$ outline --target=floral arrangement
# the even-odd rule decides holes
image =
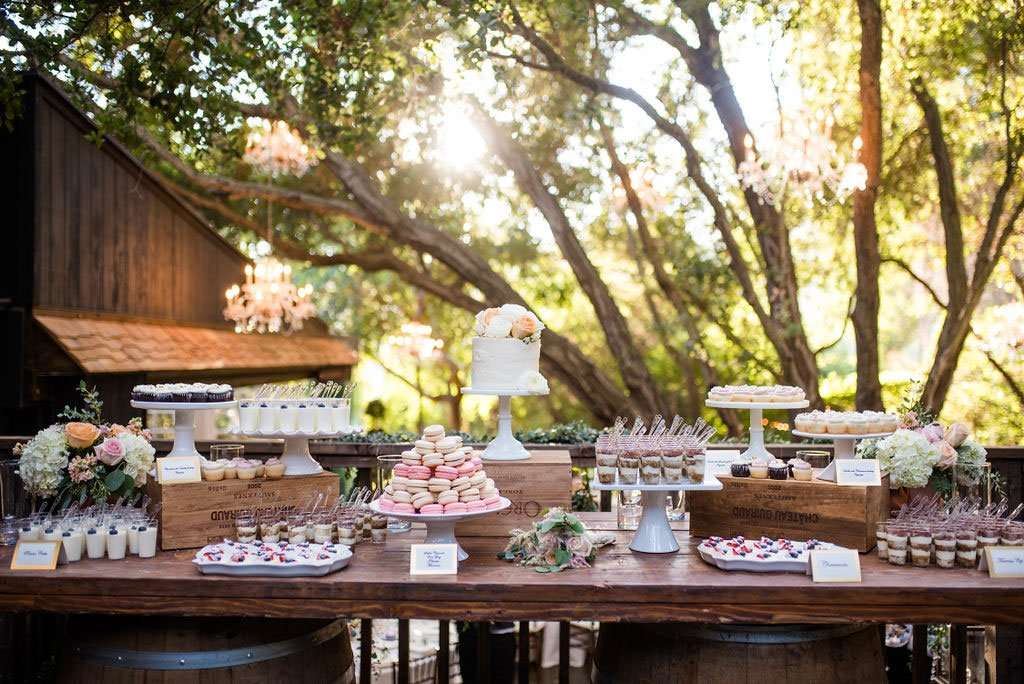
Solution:
[[[58,417],[61,421],[42,430],[26,443],[15,445],[14,454],[19,457],[18,473],[27,492],[34,496],[55,499],[54,510],[61,508],[71,502],[90,498],[95,501],[105,501],[113,496],[124,497],[132,494],[136,488],[145,484],[148,473],[154,462],[155,451],[148,431],[143,429],[141,419],[132,419],[127,426],[103,423],[101,416],[102,404],[95,389],[89,390],[83,382],[79,388],[84,400],[85,408],[66,407]]]
[[[514,304],[505,304],[504,306],[485,309],[476,315],[475,334],[482,337],[495,338],[511,338],[520,340],[527,344],[539,341],[544,325],[540,321],[537,316],[522,306]]]
[[[899,429],[890,436],[875,440],[866,440],[857,445],[857,457],[879,459],[881,472],[889,474],[891,488],[917,488],[930,486],[945,497],[951,495],[957,485],[967,486],[979,483],[987,460],[987,450],[971,438],[969,428],[958,421],[944,427],[918,400],[905,405],[900,414]]]
[[[498,558],[533,567],[536,572],[547,573],[559,572],[568,568],[588,568],[596,557],[597,548],[613,542],[614,537],[610,535],[596,536],[588,532],[585,526],[578,517],[559,508],[551,508],[546,515],[529,530],[515,529],[511,531],[511,538],[504,550],[498,554]]]

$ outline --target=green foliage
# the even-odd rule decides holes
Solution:
[[[102,410],[103,404],[96,386],[90,389],[83,379],[78,386],[78,391],[81,396],[83,407],[65,406],[58,415],[58,420],[65,422],[85,422],[97,425],[102,424]]]

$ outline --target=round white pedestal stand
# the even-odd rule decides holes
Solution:
[[[705,402],[706,406],[714,408],[737,409],[750,410],[749,444],[748,448],[740,457],[751,460],[756,458],[771,459],[772,456],[765,447],[764,438],[764,428],[762,423],[764,410],[787,410],[805,408],[810,405],[807,400],[775,403],[767,402],[727,402],[709,400]]]
[[[323,471],[323,467],[313,458],[309,449],[309,439],[327,439],[344,434],[352,434],[362,431],[360,426],[350,426],[345,430],[340,431],[307,433],[299,432],[292,433],[279,431],[271,432],[254,431],[250,432],[241,432],[242,436],[261,438],[284,438],[284,447],[280,459],[285,465],[285,476],[318,474]]]
[[[481,453],[481,460],[503,461],[526,460],[530,457],[529,452],[525,450],[521,442],[514,437],[512,429],[511,408],[511,398],[522,396],[543,396],[548,392],[535,392],[524,390],[478,390],[471,388],[462,388],[462,394],[470,395],[497,396],[499,400],[498,413],[498,428],[497,435]]]
[[[888,437],[893,432],[887,432],[864,434],[818,434],[792,430],[793,435],[801,437],[826,440],[831,440],[833,444],[833,461],[817,475],[816,479],[827,481],[835,481],[835,460],[844,459],[851,459],[855,457],[855,445],[857,441],[864,439]]]
[[[174,438],[173,446],[167,456],[201,456],[195,447],[195,413],[199,411],[231,408],[236,405],[236,401],[210,402],[161,402],[133,401],[129,402],[133,408],[159,410],[173,410],[175,415]]]
[[[648,553],[674,553],[679,551],[679,547],[669,523],[666,510],[666,498],[669,492],[678,491],[718,491],[722,489],[722,483],[712,475],[706,474],[702,484],[677,483],[653,485],[591,482],[591,489],[599,491],[636,490],[642,492],[642,513],[640,522],[629,547],[633,551]]]
[[[459,544],[455,534],[455,525],[462,520],[500,512],[510,507],[511,503],[509,499],[501,496],[501,507],[477,512],[426,515],[418,513],[405,513],[390,511],[384,511],[379,508],[379,501],[375,500],[370,503],[370,508],[376,513],[400,520],[423,523],[426,527],[426,537],[423,543],[444,544],[456,544],[458,561],[466,560],[469,556]]]

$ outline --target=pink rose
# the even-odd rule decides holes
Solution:
[[[944,439],[954,448],[961,446],[970,434],[969,429],[963,423],[955,422],[946,429]]]
[[[945,433],[941,425],[937,423],[933,423],[920,429],[919,433],[929,441],[927,442],[934,444],[944,439],[944,435]]]
[[[940,455],[940,459],[936,466],[937,468],[945,470],[957,464],[958,455],[954,447],[945,441],[939,441],[936,445]]]
[[[109,466],[114,466],[124,458],[125,454],[125,450],[123,445],[117,438],[108,438],[94,448],[97,460]]]

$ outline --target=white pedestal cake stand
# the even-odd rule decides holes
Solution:
[[[164,410],[174,411],[175,419],[173,447],[167,456],[201,456],[195,447],[195,412],[201,411],[232,408],[236,405],[236,401],[204,402],[164,402],[136,401],[130,401],[132,407],[141,409]]]
[[[309,447],[309,439],[328,439],[344,434],[352,434],[361,432],[361,426],[350,426],[346,430],[326,432],[285,432],[281,431],[267,432],[256,431],[240,432],[243,436],[261,438],[284,439],[283,454],[279,457],[285,465],[285,475],[308,475],[323,472],[323,467],[312,457]]]
[[[455,527],[457,522],[463,520],[500,512],[510,507],[511,503],[509,499],[501,496],[501,507],[477,512],[441,514],[404,513],[392,511],[384,511],[379,508],[379,501],[375,500],[370,503],[371,510],[382,515],[401,520],[424,523],[426,527],[426,537],[423,543],[442,544],[456,544],[458,561],[466,560],[469,556],[461,546],[455,536]]]
[[[708,400],[704,403],[709,407],[716,408],[750,410],[750,426],[749,430],[750,436],[748,449],[741,454],[742,458],[751,459],[759,458],[771,459],[771,455],[765,447],[764,440],[764,428],[762,423],[764,410],[787,410],[805,408],[810,405],[807,399],[799,401],[774,403],[770,402],[729,402]]]
[[[817,475],[816,479],[827,481],[836,481],[834,460],[843,459],[851,459],[855,457],[855,445],[857,441],[864,439],[888,437],[893,431],[865,434],[819,434],[793,430],[792,434],[796,436],[816,439],[831,440],[833,444],[833,461]]]
[[[678,491],[718,491],[722,489],[722,483],[713,475],[706,472],[703,484],[675,483],[654,485],[646,484],[623,484],[618,482],[609,484],[591,482],[591,488],[598,491],[636,490],[642,492],[642,513],[640,522],[629,547],[633,551],[648,553],[673,553],[679,551],[679,546],[668,520],[666,510],[666,497],[669,492]]]
[[[525,450],[521,442],[514,437],[511,422],[511,398],[523,396],[544,396],[548,392],[537,392],[525,390],[479,390],[467,387],[462,389],[463,395],[472,395],[495,396],[499,397],[498,418],[498,429],[497,436],[488,445],[481,454],[481,460],[504,461],[525,460],[530,457],[529,452]]]

